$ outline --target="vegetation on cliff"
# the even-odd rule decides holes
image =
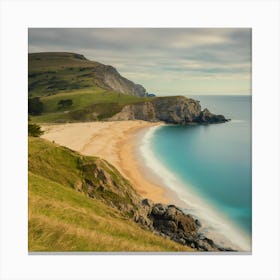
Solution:
[[[165,238],[160,237],[136,224],[132,217],[137,210],[140,197],[134,191],[127,180],[112,166],[105,161],[98,158],[82,156],[68,149],[38,138],[29,137],[28,161],[29,169],[28,179],[29,183],[28,195],[29,211],[28,217],[29,222],[28,239],[29,252],[42,251],[164,251],[192,251],[190,247],[181,245]]]

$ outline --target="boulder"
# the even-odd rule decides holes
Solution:
[[[198,118],[198,121],[201,123],[217,123],[229,121],[222,115],[218,115],[212,114],[207,108],[202,111],[201,112]]]
[[[143,199],[142,201],[142,205],[145,206],[152,207],[154,205],[153,201],[146,198],[147,199]]]
[[[155,204],[152,210],[152,215],[155,217],[160,217],[164,215],[166,211],[166,209],[162,204],[158,203],[159,204]]]
[[[177,226],[175,222],[173,221],[164,220],[160,219],[155,219],[153,222],[153,227],[157,230],[166,234],[167,234],[171,235],[177,231]]]
[[[197,219],[195,219],[195,223],[197,227],[201,227],[202,226],[200,221]]]

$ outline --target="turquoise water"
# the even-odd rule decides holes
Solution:
[[[189,186],[206,201],[249,235],[251,235],[252,223],[252,191],[251,170],[252,166],[251,159],[251,96],[195,96],[194,99],[200,100],[202,108],[207,107],[211,112],[225,115],[233,121],[221,124],[202,125],[192,126],[164,126],[154,131],[151,141],[151,146],[155,156],[159,159],[162,164],[184,183]]]

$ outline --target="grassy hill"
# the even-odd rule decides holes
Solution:
[[[121,111],[124,105],[144,102],[147,98],[125,95],[95,87],[90,89],[66,91],[67,92],[58,92],[57,94],[40,98],[43,104],[43,111],[41,115],[31,117],[32,121],[41,123],[42,122],[64,122],[89,121],[102,120],[108,118]],[[60,100],[64,100],[67,99],[71,99],[74,104],[67,108],[59,108],[58,104]]]
[[[29,54],[28,75],[28,94],[29,98],[39,97],[43,105],[43,111],[41,115],[32,117],[32,121],[39,122],[58,122],[81,121],[101,120],[112,116],[118,112],[127,104],[137,103],[146,101],[148,98],[137,96],[133,91],[137,88],[135,84],[120,76],[113,67],[104,65],[97,62],[87,60],[82,55],[70,53],[35,53]],[[72,106],[62,107],[58,105],[61,100],[68,99],[72,100]],[[131,94],[127,93],[121,93],[122,89],[125,91],[131,90]]]
[[[105,161],[98,158],[82,156],[64,147],[61,147],[40,138],[29,137],[28,163],[29,167],[29,182],[28,197],[29,208],[28,219],[29,223],[28,240],[29,251],[33,252],[44,251],[139,251],[192,251],[192,249],[156,235],[149,231],[143,229],[131,220],[131,213],[137,210],[137,202],[138,196],[134,191],[127,180],[123,178],[115,168]]]

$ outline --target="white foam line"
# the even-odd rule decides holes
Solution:
[[[194,191],[194,187],[192,187],[183,182],[171,172],[157,159],[152,150],[151,144],[151,140],[156,130],[162,127],[150,127],[144,135],[142,143],[140,146],[140,151],[145,161],[147,167],[151,169],[160,179],[167,188],[172,190],[186,206],[186,211],[191,214],[202,222],[202,227],[200,231],[208,237],[213,239],[216,243],[222,246],[229,246],[242,251],[251,252],[251,239],[249,235],[232,222],[227,217],[220,213],[216,209],[203,199]]]
[[[244,120],[240,120],[236,119],[237,120],[234,119],[229,122],[234,123],[240,123],[244,122]]]

